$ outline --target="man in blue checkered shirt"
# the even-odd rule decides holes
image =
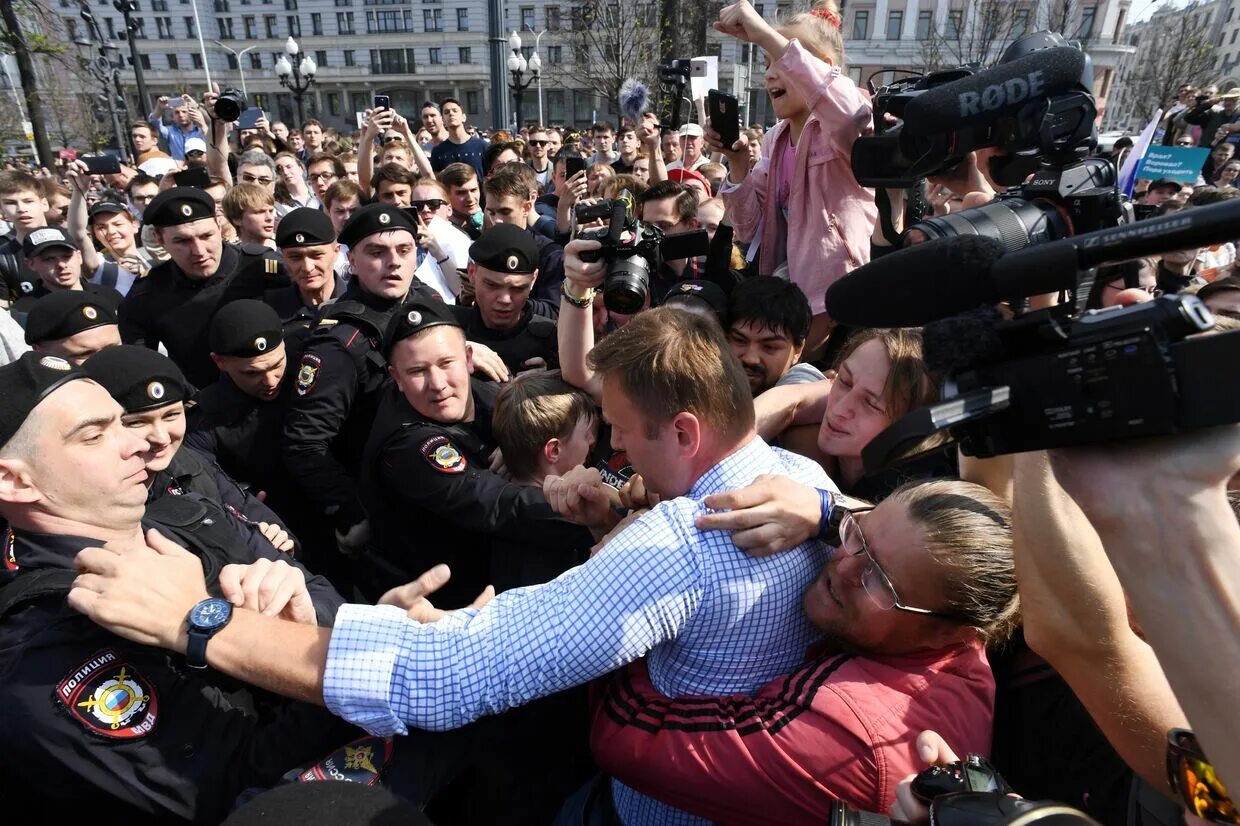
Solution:
[[[820,467],[809,460],[768,447],[756,435],[748,380],[714,322],[681,310],[664,308],[642,313],[593,349],[589,360],[603,383],[603,410],[612,428],[613,447],[625,450],[632,465],[662,502],[616,535],[590,561],[547,584],[504,592],[483,607],[454,611],[437,622],[421,625],[396,605],[342,606],[330,632],[278,623],[248,611],[236,611],[230,624],[213,637],[206,653],[210,665],[293,696],[322,701],[335,713],[376,734],[404,733],[407,726],[434,730],[451,729],[591,680],[646,655],[654,686],[667,695],[749,693],[799,664],[818,635],[801,610],[802,595],[826,561],[826,548],[814,541],[783,554],[754,558],[737,549],[726,532],[700,532],[693,523],[707,495],[746,486],[761,474],[781,474],[821,489],[834,489]],[[598,476],[580,470],[546,488],[552,504],[601,531],[616,521]],[[617,812],[625,824],[702,822],[612,781],[611,790]],[[172,578],[148,559],[147,576]],[[183,623],[165,644],[181,649]],[[109,626],[123,635],[128,630],[109,616]],[[98,621],[94,606],[79,605]],[[126,604],[126,610],[159,610]]]

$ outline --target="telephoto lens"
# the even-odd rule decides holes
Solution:
[[[229,88],[223,91],[215,101],[214,110],[217,117],[226,122],[234,122],[239,119],[241,113],[246,107],[246,96],[237,89]]]

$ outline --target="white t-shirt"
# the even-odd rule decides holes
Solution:
[[[449,259],[440,265],[429,252],[416,269],[415,276],[424,283],[438,292],[446,303],[454,304],[462,286],[458,270],[467,269],[469,261],[469,250],[471,243],[468,235],[450,224],[445,218],[434,216],[428,226],[431,232],[438,241]]]

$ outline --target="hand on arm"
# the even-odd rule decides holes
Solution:
[[[396,114],[393,121],[396,129],[401,132],[410,148],[416,169],[420,176],[430,180],[436,176],[427,156],[418,142],[408,120],[402,116]]]
[[[713,512],[700,515],[695,519],[699,530],[731,530],[734,544],[756,556],[763,556],[790,549],[810,539],[818,533],[822,517],[822,501],[816,489],[777,475],[761,475],[748,487],[706,497],[704,504]]]
[[[613,508],[620,504],[619,494],[615,489],[605,483],[597,469],[578,466],[562,476],[549,475],[543,481],[543,492],[552,509],[561,516],[589,528],[599,539],[620,521]]]
[[[588,188],[587,176],[585,171],[581,171],[568,178],[565,182],[564,190],[558,193],[559,197],[557,205],[557,228],[559,232],[566,233],[571,229],[570,214],[575,204],[585,198]]]
[[[832,383],[831,378],[821,381],[773,387],[758,396],[754,401],[757,433],[768,440],[778,437],[787,428],[796,425],[820,424],[826,411],[827,399]]]
[[[497,382],[507,382],[511,378],[508,368],[496,351],[486,345],[476,342],[468,342],[473,355],[474,372],[482,374]]]
[[[376,603],[380,605],[394,605],[405,609],[408,617],[422,623],[429,623],[437,621],[450,613],[434,607],[427,596],[436,591],[449,581],[451,574],[449,567],[445,564],[440,564],[425,572],[414,581],[391,589],[384,593]],[[481,609],[495,597],[495,591],[493,586],[488,585],[471,604],[470,608]]]
[[[358,160],[359,185],[365,193],[370,193],[374,166],[375,139],[384,131],[391,127],[394,112],[389,109],[376,110],[368,108],[364,113],[364,128],[357,148]]]
[[[219,583],[222,596],[235,606],[298,623],[316,625],[317,619],[314,604],[306,586],[305,576],[300,569],[282,560],[273,561],[261,558],[248,565],[234,564],[225,566],[220,572]]]
[[[562,377],[570,384],[589,393],[597,404],[601,398],[601,382],[588,365],[588,354],[594,346],[593,306],[582,308],[562,297],[557,325],[557,344]],[[564,256],[565,290],[575,297],[582,297],[603,284],[606,265],[603,261],[585,262],[579,257],[582,251],[601,249],[600,242],[587,240],[573,240],[565,247]]]

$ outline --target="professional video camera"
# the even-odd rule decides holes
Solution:
[[[661,84],[670,87],[668,92],[671,106],[670,121],[665,127],[668,131],[677,131],[681,125],[681,104],[684,88],[688,83],[691,72],[691,60],[682,58],[666,60],[659,64],[659,79]]]
[[[214,105],[215,114],[220,120],[231,123],[237,121],[247,105],[246,96],[240,91],[234,88],[225,88],[216,99]]]
[[[923,325],[925,360],[931,374],[943,378],[942,402],[913,411],[878,435],[862,452],[865,468],[875,470],[903,457],[935,433],[949,429],[967,455],[986,456],[1098,443],[1240,422],[1240,394],[1232,392],[1228,371],[1240,358],[1240,331],[1200,336],[1214,327],[1214,317],[1196,296],[1173,296],[1122,309],[1085,310],[1097,265],[1164,252],[1206,246],[1233,238],[1240,218],[1240,202],[1232,201],[1008,252],[999,240],[974,235],[942,239],[903,249],[860,268],[834,283],[825,296],[828,313],[841,324],[876,327]],[[1022,298],[1065,291],[1070,300],[1052,309],[1020,314]],[[1016,302],[1016,317],[1004,319],[993,305],[1003,301]]]
[[[581,252],[581,259],[588,262],[603,260],[609,264],[603,288],[605,306],[611,311],[624,314],[635,314],[644,307],[649,293],[649,274],[651,269],[658,270],[663,261],[680,259],[706,254],[709,249],[708,233],[703,229],[667,235],[657,226],[639,221],[634,214],[632,195],[625,189],[616,199],[576,207],[574,212],[574,233],[577,238],[600,241],[602,249]],[[608,220],[605,228],[577,233],[575,226],[598,220]]]
[[[1089,157],[1096,145],[1092,66],[1089,57],[1052,32],[1037,32],[1013,42],[995,67],[979,73],[968,67],[905,80],[876,91],[874,109],[877,135],[857,139],[851,163],[856,179],[868,186],[908,188],[919,178],[947,173],[975,149],[993,147],[1000,151],[989,159],[990,176],[1002,185],[1021,187],[984,206],[922,221],[905,232],[905,243],[961,235],[981,235],[1001,240],[1009,250],[1123,223],[1131,219],[1118,191],[1115,167],[1108,159]],[[892,126],[886,115],[902,119]]]
[[[931,826],[1000,826],[1004,824],[1029,824],[1040,822],[1050,826],[1097,826],[1096,822],[1080,811],[1058,802],[1026,800],[1010,796],[1012,790],[996,769],[980,756],[968,755],[967,759],[944,766],[933,766],[918,774],[912,784],[913,795],[929,805]],[[829,820],[830,826],[886,826],[892,822],[880,814],[860,812],[838,802],[833,805]]]

